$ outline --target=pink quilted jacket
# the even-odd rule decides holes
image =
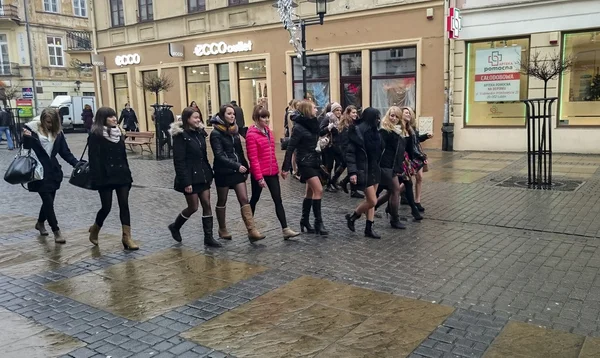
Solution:
[[[261,180],[265,176],[269,176],[278,175],[279,169],[275,153],[275,139],[271,130],[267,128],[268,137],[253,124],[248,130],[246,137],[246,148],[252,177],[256,180]]]

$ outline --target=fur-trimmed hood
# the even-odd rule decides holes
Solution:
[[[34,120],[27,122],[25,125],[29,130],[38,134],[40,133],[41,120]]]
[[[170,124],[169,134],[174,137],[175,136],[182,134],[184,132],[183,123],[181,120],[174,122]],[[205,130],[205,125],[202,123],[200,123],[200,127],[198,128],[198,132],[203,132],[201,131]]]

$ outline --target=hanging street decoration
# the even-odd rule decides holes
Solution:
[[[281,21],[288,32],[290,36],[289,42],[295,49],[298,58],[302,57],[303,49],[301,41],[301,36],[299,26],[293,20],[294,16],[295,16],[293,4],[293,0],[278,0],[278,12],[280,16]]]

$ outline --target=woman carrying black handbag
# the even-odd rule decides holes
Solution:
[[[63,173],[56,156],[59,155],[68,163],[74,167],[78,162],[77,158],[71,153],[61,128],[61,123],[58,112],[54,109],[48,108],[42,111],[39,121],[32,121],[26,124],[23,133],[23,148],[33,150],[44,170],[43,179],[30,182],[27,185],[29,192],[37,192],[42,200],[42,206],[35,227],[43,237],[49,235],[43,223],[47,220],[53,232],[55,243],[63,244],[67,241],[61,234],[54,209],[54,202],[57,190],[60,188],[63,177]]]
[[[90,234],[89,239],[92,244],[98,246],[98,236],[106,218],[111,211],[113,190],[116,193],[120,211],[120,219],[122,227],[122,244],[126,250],[136,250],[140,248],[131,238],[130,215],[128,201],[129,193],[133,181],[127,158],[123,134],[117,124],[116,112],[112,108],[102,107],[96,113],[93,126],[88,138],[89,156],[89,165],[93,189],[98,191],[102,207],[98,212],[94,223],[89,230]]]

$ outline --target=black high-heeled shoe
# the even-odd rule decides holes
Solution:
[[[415,206],[411,209],[411,213],[414,219],[414,220],[419,221],[423,219],[423,218],[418,209],[417,206]]]
[[[355,232],[355,221],[361,216],[354,212],[351,214],[347,214],[345,217],[347,221],[347,225],[350,231]]]
[[[306,229],[306,233],[310,234],[314,234],[315,233],[315,229],[313,228],[308,220],[301,220],[300,223],[300,228],[302,233],[304,233]]]
[[[422,206],[421,205],[420,203],[415,203],[415,205],[417,208],[419,212],[424,212],[425,210],[426,209]]]
[[[314,230],[317,235],[326,236],[328,236],[328,232],[323,223],[324,222],[315,221],[314,226],[315,224]]]

